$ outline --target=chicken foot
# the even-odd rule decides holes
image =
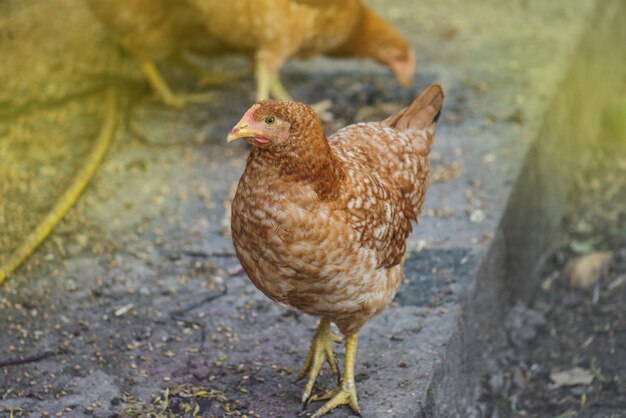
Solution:
[[[270,87],[271,93],[274,97],[280,100],[287,100],[291,101],[293,100],[280,80],[278,73],[272,74],[271,79]]]
[[[311,397],[311,401],[325,400],[329,401],[316,411],[311,418],[318,418],[326,414],[335,408],[341,405],[348,405],[356,414],[360,415],[354,377],[354,369],[356,357],[356,353],[358,338],[358,332],[346,337],[346,344],[345,365],[343,378],[339,387],[334,390],[321,395],[315,395]]]
[[[217,86],[230,83],[242,78],[242,75],[219,72],[213,72],[204,67],[193,58],[186,53],[181,53],[175,54],[174,58],[175,62],[197,76],[198,80],[197,85],[202,87],[211,86]]]
[[[322,317],[312,340],[304,365],[299,374],[298,381],[308,375],[308,379],[302,397],[302,403],[305,405],[310,398],[316,379],[319,374],[324,361],[328,363],[333,374],[337,378],[337,382],[340,382],[340,378],[337,361],[332,345],[334,341],[341,341],[342,338],[332,333],[330,325],[330,319]]]
[[[256,61],[256,70],[257,89],[256,100],[258,101],[267,99],[271,97],[280,100],[284,100],[293,101],[293,100],[281,81],[277,70],[273,71],[267,65],[257,58]],[[332,116],[329,112],[332,102],[327,99],[311,105],[322,120],[332,120]]]
[[[176,108],[181,108],[188,104],[195,103],[201,103],[209,101],[214,96],[210,93],[188,94],[181,94],[173,93],[166,82],[162,77],[153,61],[144,61],[140,63],[141,69],[154,91],[158,94],[161,99],[166,105]]]
[[[264,100],[272,97],[281,100],[287,100],[292,101],[292,99],[280,80],[278,72],[270,70],[269,66],[257,58],[256,63],[256,71],[257,88],[256,97],[257,101]]]

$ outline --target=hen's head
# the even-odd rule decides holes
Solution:
[[[415,53],[405,38],[393,27],[372,11],[365,12],[365,14],[361,37],[367,54],[376,61],[383,65],[387,66],[393,73],[400,84],[406,87],[412,84],[416,63]]]
[[[375,12],[363,5],[360,21],[356,26],[352,35],[347,41],[330,54],[337,56],[354,56],[367,57],[389,68],[393,73],[400,84],[407,87],[412,84],[416,62],[415,53],[405,38],[391,25]]]
[[[288,101],[264,100],[255,104],[247,111],[239,122],[228,134],[227,141],[231,142],[238,139],[244,139],[254,147],[247,163],[254,161],[255,170],[253,176],[266,176],[270,172],[277,173],[283,181],[307,182],[321,199],[330,199],[338,196],[337,182],[343,178],[344,173],[339,162],[334,156],[324,133],[322,124],[314,109],[304,104]]]
[[[324,138],[322,124],[313,108],[304,104],[295,102],[275,100],[263,100],[253,105],[244,115],[234,128],[229,131],[227,142],[231,142],[238,139],[244,139],[255,147],[278,150],[310,145],[314,146],[320,136]]]
[[[391,40],[386,44],[381,44],[375,52],[375,59],[388,67],[394,74],[399,83],[405,87],[412,85],[416,62],[415,54],[403,38]]]

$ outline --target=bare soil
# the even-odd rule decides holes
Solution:
[[[582,173],[571,198],[572,210],[564,222],[564,233],[558,246],[543,268],[543,280],[530,306],[519,305],[513,311],[509,320],[509,341],[497,360],[501,372],[485,378],[485,394],[483,398],[487,417],[560,417],[611,418],[626,417],[626,157],[625,143],[607,141],[587,170]],[[589,251],[614,251],[615,260],[608,273],[595,285],[585,289],[575,288],[570,285],[565,270],[569,260]],[[578,366],[593,375],[592,384],[556,387],[550,373],[570,370]]]

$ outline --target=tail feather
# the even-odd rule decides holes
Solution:
[[[384,120],[382,124],[401,130],[417,129],[421,130],[429,128],[437,122],[441,113],[444,97],[442,87],[438,84],[433,84],[426,89],[408,106],[396,114]]]

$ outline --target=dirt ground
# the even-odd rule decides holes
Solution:
[[[294,382],[316,319],[283,310],[259,293],[242,274],[228,235],[228,205],[248,151],[244,143],[226,147],[222,138],[245,107],[254,88],[251,78],[217,90],[218,102],[180,112],[168,109],[151,99],[147,88],[126,91],[121,106],[125,115],[109,155],[87,191],[27,264],[4,285],[0,300],[0,368],[0,416],[174,417],[200,415],[209,417],[236,416],[293,416],[300,412],[301,385]],[[450,317],[464,281],[469,277],[465,269],[476,257],[466,249],[426,249],[408,260],[414,285],[406,288],[395,307],[386,311],[361,339],[357,377],[361,407],[368,411],[382,410],[391,416],[416,407],[418,395],[423,394],[433,366],[432,355],[443,351],[443,337],[450,332]],[[68,182],[97,131],[102,113],[98,95],[0,120],[7,140],[0,150],[8,163],[0,173],[11,181],[0,183],[0,196],[15,196],[18,189],[24,197],[0,200],[0,226],[9,225],[0,241],[0,258],[6,257]],[[416,91],[401,90],[388,75],[342,73],[312,79],[293,72],[284,77],[299,90],[321,91],[320,85],[338,92],[351,86],[352,91],[333,94],[335,120],[327,126],[330,131],[358,119],[374,119],[402,106]],[[52,131],[46,123],[49,113],[77,131]],[[175,69],[165,73],[174,80],[183,79],[178,88],[198,88]],[[334,381],[325,372],[318,387],[331,388]],[[353,414],[342,408],[333,415],[346,418]],[[379,397],[380,387],[399,389]],[[418,336],[428,342],[418,345],[412,342]],[[54,152],[38,151],[39,145],[52,148]],[[427,76],[419,74],[419,85],[425,85]],[[446,167],[439,168],[439,176],[446,177]],[[441,185],[454,177],[435,180]],[[317,405],[312,405],[302,414],[311,413]]]
[[[617,141],[607,132],[607,147],[601,150],[589,169],[582,173],[571,199],[572,210],[564,222],[564,233],[557,248],[544,267],[541,286],[529,307],[517,306],[509,319],[509,343],[498,360],[502,373],[485,378],[485,394],[483,398],[488,417],[617,418],[626,416],[626,160],[626,143]],[[566,266],[570,260],[582,254],[596,251],[613,251],[615,259],[607,274],[587,290],[570,286]],[[594,379],[590,384],[556,386],[551,374],[571,370],[580,367]]]
[[[238,267],[227,232],[228,203],[247,154],[244,144],[223,145],[224,135],[252,100],[254,84],[250,77],[216,89],[216,102],[178,112],[156,104],[129,56],[124,61],[129,70],[112,75],[90,65],[103,58],[53,65],[57,72],[33,74],[32,85],[15,75],[0,100],[16,111],[0,113],[0,261],[4,261],[67,184],[91,146],[101,120],[101,98],[93,74],[112,82],[124,93],[121,106],[125,115],[106,160],[87,190],[50,238],[2,288],[0,299],[0,417],[21,416],[163,417],[193,415],[197,408],[203,416],[292,416],[299,411],[300,385],[293,382],[316,320],[280,309],[255,290]],[[295,97],[312,102],[332,98],[334,119],[328,126],[330,132],[348,123],[385,117],[411,100],[419,88],[440,79],[448,88],[442,131],[434,159],[433,188],[407,264],[407,282],[394,305],[369,324],[360,344],[357,377],[361,406],[368,416],[407,417],[427,391],[435,360],[443,353],[459,297],[479,256],[474,250],[487,242],[504,197],[488,179],[498,178],[498,188],[512,183],[514,170],[499,161],[511,161],[533,131],[533,103],[543,96],[529,92],[527,86],[549,81],[552,67],[544,65],[556,52],[569,30],[576,29],[578,13],[570,1],[505,3],[452,0],[427,8],[408,0],[386,10],[421,52],[414,88],[403,91],[383,69],[367,63],[316,62],[316,71],[302,72],[310,63],[288,65],[283,78]],[[0,66],[0,74],[20,74],[22,63],[39,68],[48,54],[63,61],[58,49],[98,55],[85,39],[103,37],[71,0],[51,2],[12,39],[36,48],[45,44],[47,53],[32,54],[25,46],[12,66]],[[86,35],[72,44],[39,41],[48,13],[59,6],[73,18],[54,22],[62,35],[66,24]],[[190,75],[164,64],[166,76],[178,90],[200,90]],[[225,64],[246,74],[245,59]],[[58,79],[73,81],[42,89],[59,72]],[[499,137],[513,132],[519,140],[501,143]],[[20,7],[20,1],[9,0],[0,7]],[[333,382],[326,373],[319,383],[329,387]],[[339,409],[334,417],[352,416],[346,409]],[[371,4],[384,11],[385,1],[376,0]]]

